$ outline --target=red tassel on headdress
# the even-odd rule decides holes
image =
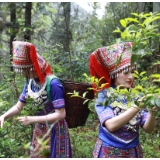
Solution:
[[[30,57],[32,61],[34,67],[34,71],[38,76],[40,80],[40,83],[41,85],[44,81],[45,75],[43,74],[41,74],[41,70],[38,63],[37,57],[36,50],[33,44],[31,44],[30,47]]]
[[[89,64],[90,68],[90,72],[91,76],[95,76],[93,77],[100,79],[101,77],[105,77],[100,81],[99,86],[101,86],[101,84],[105,83],[109,83],[105,85],[102,89],[109,88],[111,84],[111,79],[109,77],[109,72],[107,72],[107,71],[97,60],[96,56],[93,54],[91,54],[90,57],[90,62]],[[96,89],[96,87],[93,83],[93,88]],[[94,94],[95,93],[99,91],[94,90]]]
[[[48,66],[44,72],[46,75],[52,75],[51,69],[49,63]]]

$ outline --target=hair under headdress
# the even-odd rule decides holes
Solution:
[[[34,45],[28,42],[17,41],[13,41],[12,44],[13,61],[13,65],[15,72],[23,72],[25,70],[34,70],[34,73],[37,74],[40,80],[40,84],[44,83],[45,75],[51,75],[51,69],[48,63],[37,53]]]
[[[90,72],[91,76],[99,79],[102,78],[100,82],[99,86],[101,86],[101,84],[107,83],[102,89],[110,87],[111,83],[111,79],[118,77],[118,73],[122,71],[123,73],[128,72],[128,71],[131,67],[131,57],[132,55],[131,50],[130,50],[133,45],[133,42],[128,42],[121,44],[117,44],[110,46],[99,48],[93,52],[90,56],[90,63],[89,61]],[[120,58],[121,55],[121,59],[116,69],[116,66],[117,60]],[[133,67],[132,65],[132,68],[136,68],[136,64],[135,62]],[[94,89],[96,89],[96,86],[93,84]],[[94,90],[95,93],[98,91]]]

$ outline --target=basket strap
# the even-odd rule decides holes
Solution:
[[[47,96],[50,102],[52,102],[50,94],[50,84],[53,79],[58,79],[63,85],[63,80],[62,80],[58,77],[54,75],[51,75],[47,77],[47,87],[46,85]]]

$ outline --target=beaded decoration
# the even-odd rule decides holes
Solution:
[[[34,103],[35,101],[34,106],[38,106],[40,102],[40,104],[44,101],[42,100],[47,98],[47,92],[45,90],[47,83],[47,79],[46,77],[44,83],[40,84],[41,85],[36,84],[35,86],[37,89],[37,85],[40,90],[37,92],[33,92],[31,88],[32,80],[34,84],[35,83],[37,82],[34,82],[34,79],[30,79],[28,86],[27,90],[26,88],[27,93],[26,91],[26,97],[24,98],[28,98],[31,97],[34,101]]]

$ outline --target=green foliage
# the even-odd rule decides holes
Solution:
[[[30,126],[26,127],[17,122],[17,120],[16,119],[12,117],[13,118],[8,119],[4,122],[4,126],[2,130],[0,127],[0,139],[1,143],[0,152],[0,157],[3,158],[18,158],[23,155],[29,155],[29,152],[24,149],[23,147],[23,143],[28,143],[30,140],[31,142],[32,128],[33,130],[32,126]],[[0,106],[0,111],[1,115],[11,108],[10,107],[14,105],[16,103],[17,99],[16,86],[14,82],[13,74],[8,72],[4,72],[4,79],[1,81],[0,86],[0,96],[1,102],[4,102],[2,106]],[[18,92],[22,90],[23,88],[22,81],[24,85],[25,81],[25,80],[21,78],[23,77],[17,76],[16,81],[18,84],[18,88],[21,90],[18,90]],[[16,102],[15,100],[16,98]]]
[[[68,53],[64,50],[65,32],[64,17],[61,2],[32,2],[32,26],[25,26],[25,2],[16,3],[16,24],[9,24],[11,17],[9,7],[10,3],[6,2],[2,2],[0,6],[1,11],[0,14],[0,32],[1,38],[0,51],[3,55],[0,55],[0,64],[2,64],[1,70],[4,79],[0,83],[0,113],[3,114],[13,105],[17,102],[20,93],[22,92],[23,86],[26,80],[21,78],[21,76],[15,76],[10,70],[10,66],[11,66],[9,57],[10,51],[9,41],[12,34],[17,33],[17,41],[19,36],[22,40],[29,29],[30,30],[31,38],[31,42],[35,45],[37,53],[39,53],[50,65],[53,73],[64,79],[70,79],[70,71]],[[142,46],[141,51],[143,51],[147,41],[148,46],[151,46],[148,40],[153,40],[159,35],[155,34],[156,26],[150,24],[157,19],[156,14],[140,14],[136,13],[138,9],[137,3],[129,2],[113,2],[107,3],[104,16],[100,19],[97,18],[95,10],[98,8],[98,3],[94,1],[94,12],[92,13],[83,12],[75,7],[73,7],[75,14],[71,14],[70,27],[70,33],[69,37],[70,41],[71,59],[73,69],[74,81],[89,82],[91,81],[91,77],[87,76],[89,73],[89,55],[96,49],[100,47],[113,44],[116,38],[123,37],[117,40],[118,44],[123,40],[127,41],[132,38],[133,40],[136,39],[137,46],[134,46],[135,51],[140,46]],[[33,128],[33,126],[29,126],[25,127],[18,122],[17,122],[16,117],[13,119],[8,119],[5,123],[4,128],[0,130],[0,140],[1,144],[0,149],[0,157],[5,158],[9,158],[28,157],[29,154],[28,149],[30,145]],[[89,101],[89,107],[92,112],[87,120],[87,124],[83,127],[79,127],[74,129],[70,129],[73,158],[88,157],[92,158],[92,155],[98,134],[99,123],[94,108],[95,101],[86,99],[84,103]],[[159,148],[158,144],[159,138],[156,139],[157,134],[150,135],[142,133],[144,135],[140,134],[140,140],[143,139],[143,143],[144,157],[159,157]],[[138,85],[132,92],[137,94],[140,89],[145,93],[151,92],[158,93],[155,88],[145,81],[149,78],[142,73],[140,74],[135,74],[138,79],[134,82]],[[31,100],[30,103],[22,110],[22,115],[33,115],[32,102]],[[144,62],[139,65],[139,69],[143,68],[143,64],[147,69],[153,66],[145,59],[140,60]],[[99,87],[96,89],[100,90],[104,85],[98,86],[99,80],[92,78],[92,81]],[[150,49],[145,51],[148,55],[148,59],[151,60],[152,58],[149,54],[154,49]],[[159,106],[159,101],[151,98],[150,101],[152,104],[157,103]],[[139,86],[139,75],[145,86]],[[106,106],[110,102],[106,98],[102,105]],[[132,62],[138,59],[136,55],[132,57]],[[157,78],[152,81],[159,81],[159,77],[152,77],[150,78]],[[130,13],[134,13],[131,18],[127,18]],[[81,96],[85,99],[87,92]],[[138,56],[145,52],[137,52]],[[124,89],[125,95],[130,93]],[[85,71],[86,80],[82,75]],[[128,100],[130,100],[132,96],[127,96]],[[116,27],[118,32],[113,33]],[[149,39],[146,40],[144,36],[148,36]],[[75,91],[76,97],[79,94]],[[138,39],[143,39],[139,43]],[[151,141],[147,139],[153,139]]]
[[[156,13],[151,13],[151,12],[146,14],[142,13],[139,14],[135,13],[130,13],[135,16],[137,17],[135,18],[129,18],[121,19],[120,22],[124,28],[122,32],[120,28],[118,28],[113,32],[117,32],[121,34],[121,41],[126,42],[126,41],[130,42],[134,42],[133,47],[132,45],[131,51],[133,54],[132,58],[131,59],[131,64],[133,65],[136,60],[137,62],[137,59],[145,55],[152,53],[153,49],[151,48],[150,41],[155,41],[158,43],[160,43],[155,40],[155,37],[159,37],[160,35],[158,32],[157,34],[158,28],[157,30],[158,25],[153,25],[152,22],[158,19],[160,19],[160,14],[155,12]],[[146,50],[146,52],[143,51]],[[138,17],[139,19],[136,18]],[[144,19],[143,21],[141,20]]]
[[[143,151],[143,154],[144,158],[159,158],[160,156],[160,144],[159,146],[160,137],[159,124],[158,124],[152,133],[152,134],[143,133],[145,132],[141,129],[140,128],[139,140],[140,138],[140,143],[142,147]]]
[[[72,157],[75,158],[91,158],[93,157],[93,153],[94,147],[96,143],[98,135],[99,129],[99,122],[95,114],[90,114],[88,119],[87,120],[86,125],[82,127],[72,128],[74,129],[69,129],[71,143],[72,151]]]

